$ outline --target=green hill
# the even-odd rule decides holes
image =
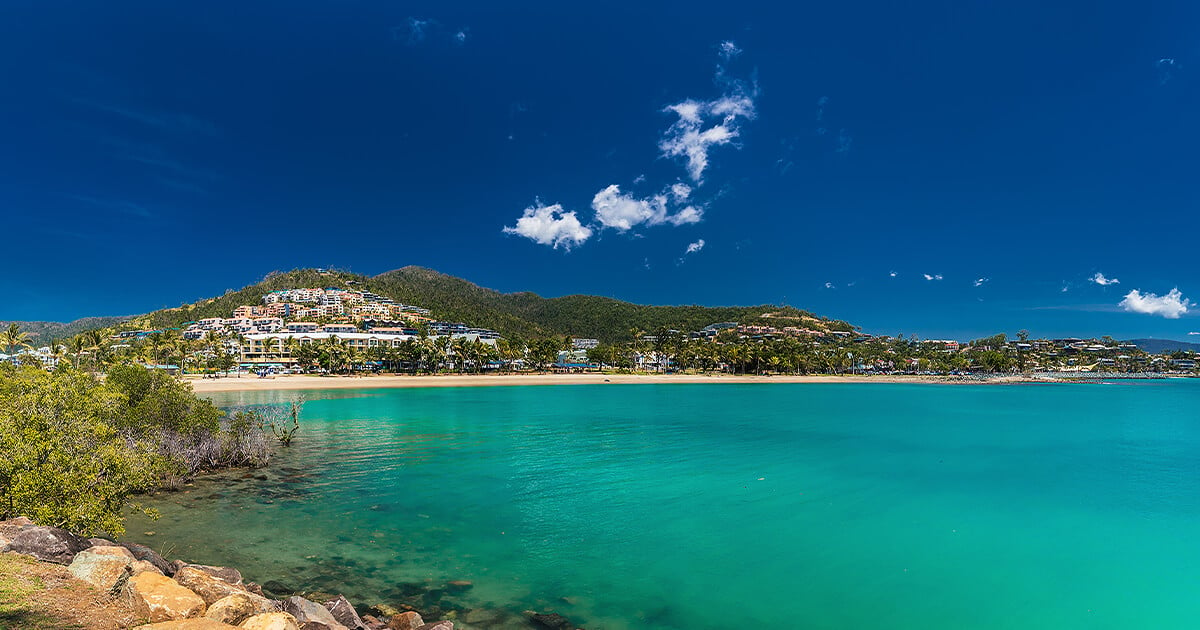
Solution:
[[[131,318],[127,316],[121,317],[88,317],[75,320],[71,322],[23,321],[0,321],[0,328],[7,328],[10,324],[15,323],[19,325],[21,330],[30,335],[30,344],[36,347],[54,341],[68,338],[85,331],[89,330],[112,327]]]
[[[380,292],[400,301],[430,308],[435,315],[497,330],[506,335],[530,336],[547,333],[597,338],[609,342],[626,339],[632,328],[651,331],[663,326],[686,331],[695,330],[716,322],[731,321],[836,330],[853,330],[849,324],[817,317],[810,313],[789,307],[765,305],[747,307],[657,306],[640,305],[605,297],[582,295],[547,298],[528,292],[506,294],[478,286],[465,280],[420,267],[411,266],[381,274],[371,279]]]
[[[633,328],[651,332],[660,327],[691,331],[716,322],[762,323],[777,326],[797,326],[821,330],[854,330],[848,323],[818,317],[795,308],[766,305],[745,307],[659,306],[640,305],[604,297],[583,295],[545,298],[529,292],[503,293],[425,268],[409,266],[372,277],[347,272],[331,271],[320,272],[309,269],[270,274],[260,282],[237,290],[230,289],[221,296],[174,308],[157,311],[136,318],[128,325],[149,328],[166,328],[208,317],[228,317],[237,306],[260,304],[263,295],[274,290],[302,287],[331,287],[374,292],[400,302],[430,309],[436,318],[495,330],[507,337],[529,338],[550,335],[567,335],[596,338],[606,342],[625,340]]]

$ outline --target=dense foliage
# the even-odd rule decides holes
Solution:
[[[0,367],[0,519],[24,514],[38,522],[87,533],[104,532],[117,536],[124,530],[121,521],[132,495],[187,477],[203,469],[234,465],[263,465],[269,456],[259,416],[249,411],[225,416],[209,402],[195,397],[188,386],[166,375],[135,366],[115,366],[105,380],[67,367],[50,373],[34,367]]]

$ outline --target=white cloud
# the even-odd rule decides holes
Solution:
[[[1090,281],[1101,286],[1106,286],[1119,284],[1121,280],[1114,278],[1106,278],[1102,273],[1098,272],[1088,279]]]
[[[457,43],[462,44],[466,42],[468,35],[467,29],[463,29],[458,31],[453,35]]]
[[[928,274],[923,274],[923,277],[928,281],[941,281],[943,278],[942,274],[936,274],[932,275]]]
[[[1191,335],[1200,335],[1200,332],[1189,332],[1186,334]]]
[[[829,289],[835,289],[836,287],[835,285],[830,282],[826,282],[824,285],[824,288]]]
[[[889,273],[889,277],[893,278],[897,277],[898,273],[894,271],[890,271]]]
[[[1174,288],[1162,297],[1152,293],[1142,293],[1136,289],[1129,292],[1119,304],[1125,311],[1130,312],[1161,316],[1170,319],[1177,319],[1182,315],[1187,313],[1192,305],[1189,299],[1184,298],[1178,289]]]
[[[973,283],[975,287],[979,287],[988,282],[990,279],[985,277],[981,277],[974,281],[974,283]]]
[[[719,46],[720,54],[726,61],[741,54],[742,50],[733,41],[725,40]]]
[[[597,220],[602,226],[616,229],[623,232],[642,224],[650,226],[665,224],[680,225],[700,222],[702,215],[702,210],[692,205],[685,206],[672,212],[670,206],[672,197],[676,200],[684,200],[690,193],[690,188],[685,185],[677,184],[687,191],[679,190],[674,187],[668,191],[646,198],[639,198],[621,192],[619,186],[614,184],[598,192],[593,198],[592,205]]]
[[[685,255],[695,253],[700,251],[704,248],[706,244],[704,239],[698,239],[697,241],[689,244],[686,249]]]
[[[686,201],[690,196],[693,188],[681,182],[672,185],[670,189],[675,201],[680,202]]]
[[[514,234],[530,239],[539,244],[552,246],[555,250],[561,246],[568,250],[587,241],[592,235],[592,229],[581,224],[574,211],[565,212],[560,204],[546,206],[539,204],[526,208],[514,227],[504,227],[503,233]]]
[[[723,67],[718,67],[717,76],[718,83],[724,88],[724,94],[709,102],[690,99],[666,107],[663,111],[675,113],[679,119],[667,129],[659,143],[659,147],[664,157],[685,159],[687,171],[694,182],[702,184],[702,177],[709,164],[709,152],[712,147],[730,144],[739,136],[742,121],[754,119],[756,90],[741,81],[727,79]],[[731,42],[725,42],[721,44],[722,56],[727,60],[741,51]]]

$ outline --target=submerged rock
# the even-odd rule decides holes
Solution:
[[[130,552],[122,547],[108,546],[98,546],[77,553],[68,568],[75,577],[103,591],[115,594],[121,590],[133,575],[132,564],[135,560]]]
[[[145,572],[132,577],[128,582],[126,590],[130,595],[135,608],[136,614],[153,622],[168,621],[197,617],[205,613],[205,602],[200,596],[185,588],[170,578],[155,573]]]
[[[262,586],[263,594],[282,599],[290,596],[296,593],[298,589],[296,589],[291,586],[276,580],[272,580],[265,582]]]
[[[68,566],[78,553],[91,547],[91,543],[86,539],[59,528],[38,526],[22,527],[13,537],[8,546],[9,551],[33,556],[39,560]]]
[[[574,625],[565,617],[557,613],[546,613],[526,612],[532,622],[539,627],[547,628],[551,630],[574,630]]]

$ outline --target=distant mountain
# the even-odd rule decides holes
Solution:
[[[1196,343],[1161,339],[1133,339],[1126,342],[1134,344],[1140,349],[1148,353],[1155,354],[1167,353],[1179,351],[1200,351],[1200,343]]]
[[[507,337],[534,337],[554,334],[596,338],[608,342],[626,339],[633,328],[649,332],[663,326],[686,331],[695,330],[716,322],[762,323],[779,327],[795,326],[819,330],[854,330],[850,324],[821,317],[794,308],[769,305],[744,307],[664,306],[639,305],[600,296],[576,295],[547,299],[530,292],[503,293],[479,286],[466,280],[416,266],[409,266],[372,277],[337,271],[298,270],[271,274],[258,283],[213,298],[176,308],[160,310],[137,318],[136,324],[150,328],[166,328],[208,317],[228,317],[237,306],[260,304],[263,295],[274,290],[301,287],[333,287],[374,292],[402,303],[428,308],[437,318],[495,330]]]
[[[23,332],[29,333],[31,338],[31,345],[37,346],[46,344],[51,341],[65,339],[86,331],[114,326],[130,319],[129,315],[119,317],[89,317],[78,319],[68,323],[39,321],[0,321],[0,327],[6,328],[13,323],[18,324]]]

